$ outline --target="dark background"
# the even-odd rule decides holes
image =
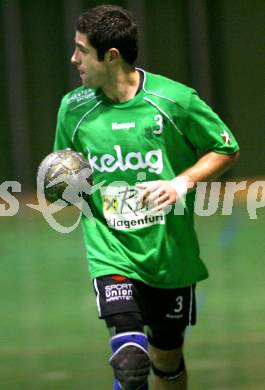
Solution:
[[[11,218],[2,216],[0,222],[0,390],[105,390],[111,388],[112,374],[108,361],[110,354],[108,347],[109,337],[103,321],[98,321],[94,291],[88,275],[80,227],[71,234],[60,234],[51,228],[40,213],[24,205],[24,201],[36,203],[25,195],[18,213]],[[264,175],[264,69],[264,0],[143,0],[111,1],[132,9],[139,23],[141,36],[141,48],[138,65],[150,71],[163,74],[196,88],[204,99],[215,109],[234,132],[241,146],[241,157],[227,178],[252,178]],[[250,219],[247,208],[247,198],[237,198],[231,215],[221,216],[221,201],[218,211],[209,217],[195,217],[201,249],[201,256],[210,271],[210,279],[197,285],[198,324],[186,332],[185,353],[189,376],[189,388],[193,390],[263,390],[265,381],[264,360],[265,333],[264,288],[264,258],[265,248],[264,231],[265,207],[258,209],[258,219]],[[30,195],[35,185],[37,168],[42,158],[52,150],[57,111],[62,95],[80,84],[79,76],[69,61],[73,48],[74,22],[79,14],[87,8],[104,2],[78,0],[0,0],[0,185],[5,180],[21,181],[23,194]],[[69,226],[76,220],[73,208],[68,207],[62,225]]]
[[[265,2],[261,0],[217,0],[213,1],[191,0],[128,0],[108,2],[126,7],[133,11],[139,24],[141,49],[137,65],[149,71],[162,74],[196,88],[200,94],[218,113],[234,132],[241,146],[241,156],[236,166],[229,173],[230,177],[252,177],[264,175],[264,110],[263,106],[264,90],[264,27]],[[74,25],[77,16],[87,8],[107,2],[83,0],[1,0],[0,4],[0,83],[1,87],[0,102],[0,180],[16,180],[21,182],[23,192],[34,188],[37,167],[44,156],[48,154],[52,149],[57,110],[63,95],[80,84],[79,76],[70,62],[70,56],[73,49]]]

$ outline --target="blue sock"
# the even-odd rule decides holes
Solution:
[[[120,390],[121,388],[116,378],[114,380],[114,385],[113,390]]]

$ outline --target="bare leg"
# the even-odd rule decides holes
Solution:
[[[166,373],[170,373],[175,371],[179,367],[182,355],[182,348],[167,351],[156,348],[151,345],[149,347],[149,351],[152,362],[157,369]],[[177,378],[173,380],[169,381],[162,378],[154,374],[154,381],[153,390],[187,390],[187,373],[185,369],[184,372]]]

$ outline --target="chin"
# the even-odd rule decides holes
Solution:
[[[95,89],[98,87],[96,86],[91,82],[87,80],[83,80],[82,82],[83,86],[84,86],[91,89]]]

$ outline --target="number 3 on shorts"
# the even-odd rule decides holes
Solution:
[[[176,298],[176,302],[177,306],[178,307],[174,308],[174,312],[179,313],[181,310],[182,312],[183,306],[183,296],[179,296]]]

